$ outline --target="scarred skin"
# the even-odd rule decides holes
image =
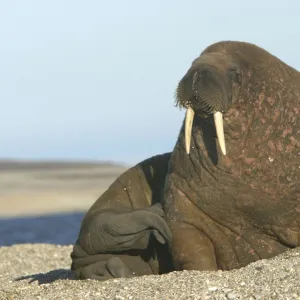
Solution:
[[[191,106],[195,112],[192,134],[191,151],[189,155],[185,151],[184,124],[169,162],[169,171],[166,178],[163,202],[167,222],[172,232],[172,240],[170,247],[174,264],[176,270],[229,270],[242,267],[259,259],[272,257],[294,247],[300,246],[300,73],[266,51],[254,45],[238,42],[221,42],[209,46],[195,61],[179,84],[177,95],[178,104],[183,107]],[[201,102],[205,101],[218,111],[223,111],[224,127],[227,155],[223,155],[216,140],[216,134],[211,112],[199,108],[199,100],[202,96]]]
[[[171,260],[166,243],[169,232],[167,225],[163,220],[163,213],[160,203],[163,192],[164,182],[167,172],[170,152],[150,158],[129,169],[117,178],[103,195],[99,197],[86,214],[82,222],[78,238],[71,253],[72,263],[71,268],[77,279],[87,279],[106,280],[112,278],[166,273],[173,270]],[[160,239],[166,244],[159,243],[155,238],[157,231],[161,233]],[[156,231],[146,225],[152,222],[159,229]],[[105,234],[112,229],[120,230],[114,235]]]

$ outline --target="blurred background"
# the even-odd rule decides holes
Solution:
[[[84,1],[70,0],[12,0],[0,2],[0,101],[1,105],[0,148],[0,246],[17,243],[38,242],[72,244],[77,235],[83,214],[117,176],[130,166],[150,156],[172,150],[185,113],[174,106],[174,93],[177,83],[185,73],[194,59],[209,45],[220,40],[237,40],[251,42],[263,47],[296,69],[300,69],[299,15],[300,1],[208,1],[191,0],[113,1],[91,0]]]

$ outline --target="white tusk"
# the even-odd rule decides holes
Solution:
[[[224,135],[223,122],[223,117],[221,112],[217,112],[215,113],[214,114],[214,120],[216,131],[217,136],[221,150],[224,155],[226,155],[225,139]]]
[[[187,154],[191,153],[190,152],[191,139],[192,129],[193,122],[194,116],[194,110],[190,107],[188,108],[187,108],[185,120],[185,145]]]

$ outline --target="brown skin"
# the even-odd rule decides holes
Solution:
[[[300,73],[266,51],[252,44],[237,42],[221,42],[209,46],[193,63],[191,67],[178,85],[177,96],[178,105],[185,107],[191,105],[195,112],[192,134],[191,151],[189,155],[185,152],[184,124],[170,160],[169,171],[166,177],[163,204],[167,221],[172,233],[171,252],[176,270],[229,270],[242,267],[259,259],[272,257],[292,248],[300,246]],[[216,134],[212,114],[213,109],[223,111],[224,127],[227,155],[223,155],[216,140]]]
[[[153,156],[131,168],[118,177],[107,190],[92,206],[86,214],[82,222],[78,238],[71,253],[72,263],[71,269],[78,279],[87,279],[106,280],[112,278],[165,273],[172,271],[173,267],[166,242],[171,238],[169,229],[163,218],[163,211],[160,204],[163,193],[164,182],[168,169],[170,153]]]

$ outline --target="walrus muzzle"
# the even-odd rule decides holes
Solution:
[[[218,111],[213,113],[215,127],[217,136],[221,150],[224,155],[226,155],[226,150],[224,133],[223,124],[223,116],[221,112]],[[191,137],[193,121],[195,113],[193,109],[189,106],[186,111],[185,124],[185,145],[187,154],[191,153],[190,152]]]

